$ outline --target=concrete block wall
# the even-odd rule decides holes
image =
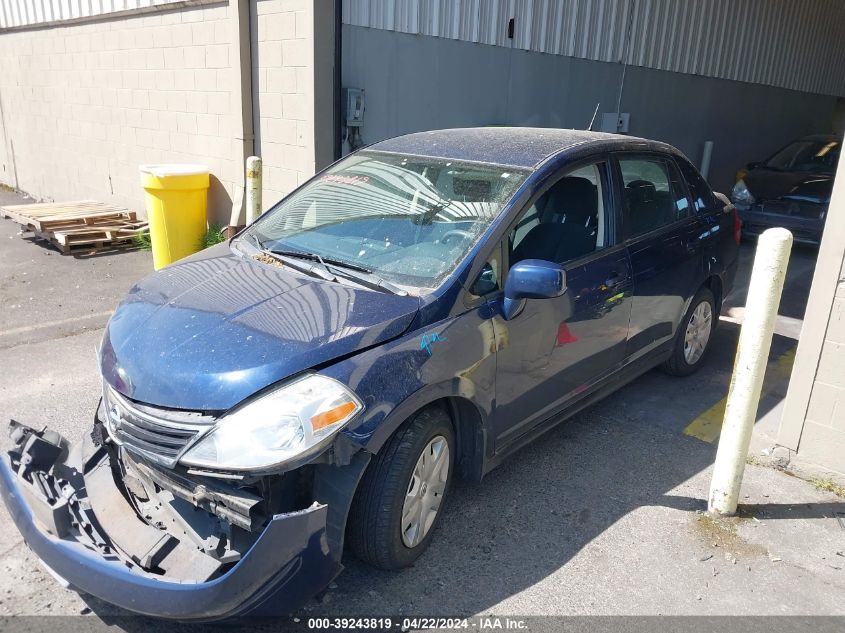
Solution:
[[[333,57],[331,2],[317,3],[307,0],[258,0],[256,7],[255,52],[256,67],[254,76],[259,116],[255,122],[256,136],[256,150],[262,157],[264,168],[264,182],[263,201],[265,210],[309,178],[332,160],[332,151],[326,149],[324,140],[331,142],[332,119],[331,72]],[[328,85],[329,99],[318,99],[317,94]],[[320,128],[330,131],[328,138],[316,132]]]
[[[824,464],[839,472],[845,473],[845,262],[843,262],[814,381],[798,450],[800,455],[820,464]]]
[[[212,181],[209,199],[209,220],[228,224],[234,193],[243,178],[234,117],[232,72],[235,56],[229,4],[224,2],[136,15],[2,33],[0,41],[0,181],[43,199],[66,200],[89,198],[121,204],[142,212],[144,195],[139,185],[138,166],[143,163],[180,162],[202,163],[211,167]]]

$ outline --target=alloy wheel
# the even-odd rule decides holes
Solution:
[[[703,355],[708,343],[712,330],[712,309],[709,301],[703,301],[697,305],[691,316],[686,329],[684,341],[684,357],[687,364],[692,365],[696,364]]]
[[[405,546],[413,548],[423,540],[431,528],[439,510],[448,481],[450,459],[448,441],[441,435],[437,435],[429,441],[416,463],[408,488],[403,506],[401,523],[402,539]]]

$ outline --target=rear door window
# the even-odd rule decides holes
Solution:
[[[664,159],[645,157],[618,157],[623,182],[624,214],[625,233],[628,238],[635,237],[673,224],[689,215],[690,211],[690,203],[679,175],[673,165]]]
[[[678,162],[693,200],[693,207],[696,212],[702,212],[716,208],[717,204],[713,192],[708,184],[694,167],[685,161],[679,160]]]

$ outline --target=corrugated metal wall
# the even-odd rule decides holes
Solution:
[[[650,68],[765,84],[811,92],[845,96],[845,4],[840,0],[594,0],[343,0],[343,20],[345,24],[480,43],[609,62],[620,62],[625,51],[626,35],[630,23],[629,63]],[[98,15],[171,3],[177,0],[0,0],[0,29]],[[514,39],[507,38],[507,23],[515,17]]]
[[[0,29],[108,14],[120,11],[130,10],[171,3],[178,0],[0,0]]]
[[[629,63],[650,68],[764,84],[809,92],[845,96],[845,3],[840,0],[343,0],[343,24],[454,39],[608,62],[620,62],[625,51],[626,35],[630,24]],[[514,39],[506,37],[509,18],[515,18]]]

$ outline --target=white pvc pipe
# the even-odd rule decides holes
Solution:
[[[713,142],[708,140],[704,144],[700,167],[700,175],[706,180],[708,179],[713,147]]]
[[[783,228],[772,228],[764,232],[759,238],[747,296],[745,312],[738,345],[733,374],[727,399],[725,414],[711,484],[708,508],[710,512],[729,516],[736,512],[743,473],[757,411],[787,266],[793,240],[791,232]]]
[[[262,161],[260,157],[252,156],[246,160],[246,225],[251,223],[262,213]]]

